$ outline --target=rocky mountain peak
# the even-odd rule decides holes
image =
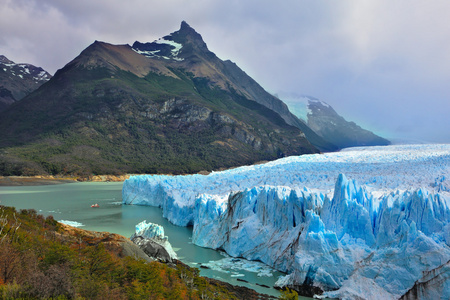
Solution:
[[[138,41],[135,42],[132,47],[135,52],[151,58],[161,58],[167,60],[183,61],[187,57],[194,53],[198,54],[203,53],[209,53],[206,43],[203,41],[202,36],[198,33],[186,22],[182,21],[181,25],[179,30],[152,42],[142,43]]]
[[[181,25],[179,30],[171,34],[171,36],[183,37],[191,39],[190,40],[190,41],[194,41],[199,43],[204,44],[204,42],[202,36],[193,28],[187,23],[184,21],[182,21]]]
[[[184,45],[193,44],[191,45],[196,46],[196,48],[204,50],[208,50],[206,44],[203,40],[202,36],[192,28],[189,24],[184,21],[182,21],[180,28],[180,30],[173,33],[171,35],[174,40],[175,41],[180,43]]]
[[[22,63],[17,64],[9,59],[4,55],[0,55],[0,112],[4,110],[13,103],[23,98],[49,80],[52,76],[47,72],[41,68],[30,64]]]
[[[194,29],[185,21],[183,20],[181,23],[180,30],[178,31],[182,32],[184,31],[189,32],[194,32],[196,33]]]

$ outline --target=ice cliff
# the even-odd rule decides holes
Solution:
[[[312,291],[324,291],[323,297],[379,299],[397,299],[418,290],[417,295],[428,295],[430,291],[423,282],[433,281],[433,290],[442,291],[441,299],[450,299],[448,265],[450,258],[450,145],[409,145],[352,149],[336,153],[285,158],[262,165],[244,167],[208,175],[170,176],[135,176],[124,182],[123,203],[162,206],[164,216],[177,225],[193,225],[193,242],[201,246],[224,250],[232,256],[261,261],[288,274],[277,281],[280,286],[290,285],[300,290],[313,287]],[[430,272],[438,275],[429,280]]]

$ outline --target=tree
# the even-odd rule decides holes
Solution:
[[[297,300],[298,298],[298,293],[294,290],[292,290],[286,287],[285,289],[281,291],[281,295],[280,295],[279,299],[284,300]]]

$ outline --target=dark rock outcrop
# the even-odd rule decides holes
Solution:
[[[139,247],[139,248],[143,250],[145,254],[152,258],[160,261],[165,263],[172,262],[174,262],[173,261],[170,255],[166,249],[161,245],[154,241],[155,240],[145,238],[141,236],[135,236],[130,240],[135,244]]]

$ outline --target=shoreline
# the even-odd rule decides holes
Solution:
[[[123,175],[93,175],[81,177],[82,176],[76,176],[46,175],[24,176],[0,176],[0,186],[32,186],[51,185],[71,183],[80,182],[122,182],[134,175],[150,175],[148,174],[125,174]],[[209,175],[212,171],[208,171],[204,170],[196,173],[177,174],[175,175],[190,175],[194,174],[205,175]],[[213,171],[218,172],[238,168],[243,166],[235,166],[237,167],[221,168]],[[254,165],[258,165],[266,163],[270,161],[260,161],[253,164]],[[170,175],[173,176],[174,174],[169,173],[164,175]],[[162,175],[164,174],[153,174],[156,175]]]
[[[86,177],[58,177],[49,175],[27,176],[0,176],[0,186],[30,186],[51,185],[71,183],[80,182],[122,182],[130,177],[132,175],[128,174],[126,175],[97,175]]]

